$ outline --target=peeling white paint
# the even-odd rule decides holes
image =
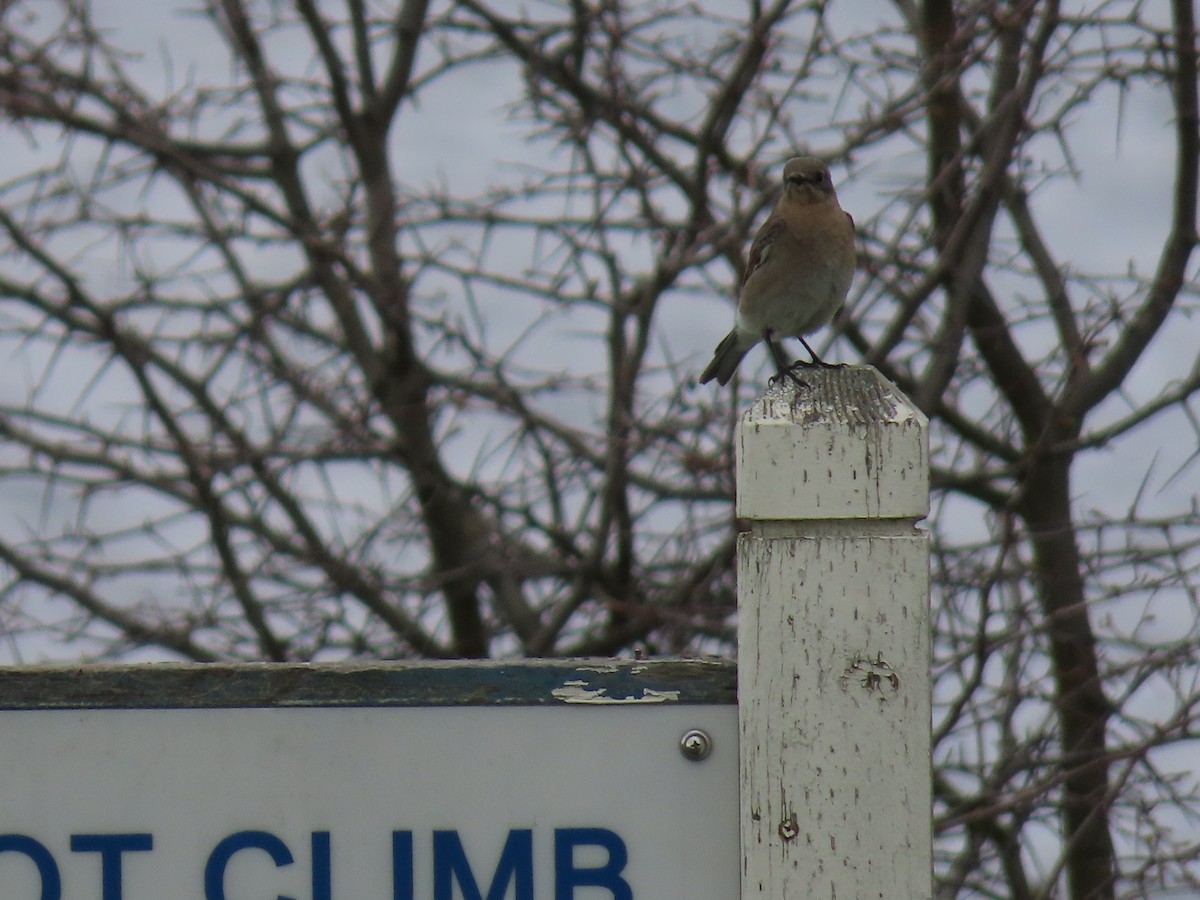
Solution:
[[[672,690],[662,691],[658,691],[651,689],[644,689],[643,694],[642,702],[678,702],[680,698],[679,691]]]
[[[576,667],[578,671],[585,672],[608,673],[613,673],[619,671],[616,662],[610,663],[600,663],[589,665],[580,665]]]
[[[680,692],[676,690],[661,691],[643,687],[642,696],[608,696],[608,689],[603,687],[595,688],[589,686],[589,682],[581,680],[565,682],[562,687],[553,689],[550,694],[564,703],[581,704],[627,705],[634,704],[653,704],[669,702],[679,702]]]
[[[912,421],[916,421],[922,427],[926,427],[927,421],[922,412],[914,406],[908,404],[898,403],[894,408],[892,415],[884,421],[888,424],[902,424]]]

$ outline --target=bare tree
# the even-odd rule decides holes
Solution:
[[[940,896],[1139,897],[1200,887],[1195,742],[1200,691],[1196,504],[1151,501],[1164,484],[1144,446],[1173,446],[1175,497],[1193,494],[1199,366],[1191,339],[1171,351],[1194,303],[1198,157],[1196,33],[1191,0],[1099,0],[1075,10],[1049,0],[897,0],[893,7],[753,0],[747,4],[554,0],[517,6],[485,0],[316,3],[208,0],[200,13],[179,12],[162,48],[99,19],[104,3],[0,3],[0,340],[11,363],[0,393],[0,611],[9,657],[135,658],[146,651],[194,660],[733,652],[731,427],[758,380],[719,394],[690,384],[706,350],[724,331],[748,236],[770,204],[781,160],[802,150],[830,160],[862,240],[861,273],[835,333],[843,357],[875,364],[930,413],[935,434],[935,821]],[[1173,168],[1147,174],[1169,200],[1135,218],[1088,191],[1079,153],[1097,109],[1116,112],[1105,136],[1119,144],[1131,107],[1159,102]],[[1081,484],[1100,453],[1130,459],[1134,500],[1117,512],[1081,502]],[[1127,257],[1083,266],[1074,249],[1114,231],[1158,253],[1151,272]],[[461,122],[475,94],[502,91],[509,150],[497,150],[487,122]],[[1083,195],[1104,211],[1089,235],[1062,235],[1050,224]],[[452,162],[442,180],[412,174],[433,153]],[[204,66],[179,62],[202,40]],[[1150,390],[1135,368],[1155,366]]]

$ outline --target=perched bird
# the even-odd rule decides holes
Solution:
[[[777,378],[789,377],[800,386],[805,386],[794,370],[812,365],[826,366],[803,338],[830,322],[842,306],[851,283],[856,261],[853,220],[839,205],[827,166],[811,156],[789,159],[783,170],[783,193],[753,241],[738,300],[735,328],[717,345],[714,356],[699,378],[701,385],[715,379],[723,386],[728,383],[744,355],[761,340],[765,341],[777,368]],[[813,361],[788,363],[777,340],[784,337],[798,337]]]

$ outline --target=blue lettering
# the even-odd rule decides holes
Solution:
[[[40,842],[27,836],[18,834],[1,834],[0,839],[0,853],[7,852],[21,853],[33,861],[38,871],[42,886],[40,900],[61,900],[61,880],[59,871],[51,854]]]
[[[332,900],[331,883],[331,844],[329,832],[313,832],[311,836],[312,866],[312,900]]]
[[[433,900],[507,900],[534,900],[532,829],[510,830],[485,894],[471,867],[457,830],[433,831]],[[629,858],[626,842],[615,832],[602,828],[561,828],[554,831],[554,900],[576,900],[577,892],[587,888],[599,888],[616,900],[633,900],[633,891],[623,874]],[[99,853],[101,865],[101,900],[123,900],[123,854],[153,850],[153,836],[147,832],[122,834],[71,834],[69,847],[73,853]],[[252,849],[266,852],[277,869],[293,864],[294,858],[284,841],[270,832],[250,830],[231,834],[219,842],[209,856],[204,869],[204,900],[226,900],[224,878],[231,859],[240,851]],[[62,879],[52,853],[38,840],[22,834],[0,834],[0,853],[21,853],[36,866],[41,885],[40,900],[62,900]],[[393,900],[415,900],[414,845],[413,831],[392,831]],[[331,833],[311,832],[312,900],[333,900]],[[607,856],[601,864],[584,867],[576,864],[576,848],[599,847]],[[274,900],[294,900],[280,894]]]
[[[452,889],[454,881],[458,881],[464,900],[504,900],[509,883],[515,883],[515,900],[533,900],[533,875],[532,830],[510,830],[485,899],[481,893],[471,870],[457,831],[433,831],[434,900],[453,900]]]
[[[393,900],[414,900],[413,843],[412,831],[394,831],[392,835]]]
[[[257,849],[265,851],[270,857],[277,868],[289,865],[293,862],[293,856],[284,842],[271,833],[263,831],[244,831],[230,835],[219,842],[210,855],[205,867],[204,878],[205,900],[226,900],[224,885],[225,871],[231,858],[237,853],[246,849]],[[275,900],[293,900],[279,894]]]
[[[612,894],[613,900],[633,900],[633,893],[629,885],[620,875],[628,861],[628,853],[624,841],[611,830],[599,828],[555,829],[555,900],[574,900],[576,887],[596,887],[606,889]],[[607,850],[608,858],[605,865],[594,868],[575,868],[574,848],[583,845],[599,846]]]
[[[100,854],[102,871],[102,900],[122,900],[122,854],[126,852],[147,852],[152,850],[153,840],[152,835],[147,833],[138,834],[76,834],[70,836],[70,848],[72,852],[80,853],[95,852]]]

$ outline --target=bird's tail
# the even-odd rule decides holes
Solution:
[[[747,345],[744,341],[744,337],[735,327],[716,347],[713,358],[699,377],[699,384],[706,384],[715,378],[722,387],[729,382],[743,357],[757,341],[752,341]]]

